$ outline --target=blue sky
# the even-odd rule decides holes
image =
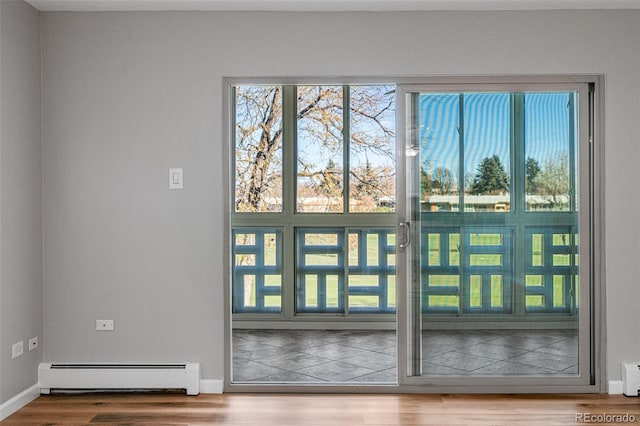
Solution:
[[[509,154],[510,124],[510,95],[506,93],[469,93],[464,95],[465,171],[474,174],[480,161],[484,158],[497,154],[501,159],[507,171],[510,163]],[[433,171],[437,167],[444,167],[454,171],[454,176],[458,174],[460,153],[458,128],[460,124],[460,95],[456,94],[420,94],[419,103],[420,150],[422,161],[429,161],[429,170]],[[571,94],[565,93],[527,93],[525,97],[525,146],[526,156],[536,158],[542,167],[545,159],[563,152],[567,153],[569,145],[569,117],[567,105]]]

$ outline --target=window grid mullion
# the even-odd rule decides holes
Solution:
[[[345,85],[343,88],[343,121],[342,125],[343,129],[342,131],[343,145],[343,213],[347,214],[350,213],[350,87]]]

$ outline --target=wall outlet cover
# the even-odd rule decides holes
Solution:
[[[99,331],[113,331],[114,329],[114,320],[97,319],[96,322],[96,330]]]
[[[37,349],[38,345],[38,336],[36,336],[30,339],[29,338],[28,346],[28,350],[31,351]]]

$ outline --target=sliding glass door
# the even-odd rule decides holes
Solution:
[[[531,85],[397,86],[398,142],[401,167],[398,196],[398,281],[404,283],[399,293],[400,384],[592,385],[591,300],[591,215],[589,127],[589,88],[587,84]]]

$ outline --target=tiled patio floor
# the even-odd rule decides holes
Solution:
[[[395,331],[375,331],[273,330],[238,330],[233,331],[233,382],[280,383],[396,383],[396,342]],[[423,331],[423,374],[436,375],[503,375],[578,374],[578,343],[576,330],[509,330],[465,331]]]

